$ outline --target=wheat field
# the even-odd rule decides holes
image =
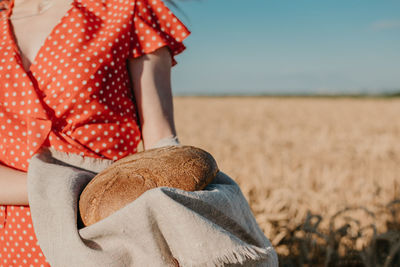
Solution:
[[[392,253],[392,260],[381,258],[382,264],[395,264],[400,257],[393,248],[400,240],[399,227],[400,169],[400,98],[339,98],[255,97],[174,97],[174,103],[177,131],[182,144],[198,146],[210,152],[216,159],[220,169],[237,181],[249,203],[259,225],[279,253],[281,261],[288,258],[293,265],[310,264],[332,266],[333,258],[343,258],[346,254],[363,251],[359,256],[347,256],[347,265],[373,261],[369,258],[374,253],[377,267],[379,258]],[[383,256],[365,249],[381,233],[389,233],[390,237],[380,238],[390,246]],[[298,251],[306,245],[308,251]],[[337,246],[330,244],[336,239]]]

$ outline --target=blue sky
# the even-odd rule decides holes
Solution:
[[[276,93],[338,93],[375,92],[400,90],[400,1],[370,0],[338,0],[332,1],[306,0],[205,0],[176,1],[188,18],[171,6],[171,10],[182,20],[192,33],[184,42],[188,49],[176,57],[178,64],[173,69],[173,90],[175,95],[188,94],[253,94]]]

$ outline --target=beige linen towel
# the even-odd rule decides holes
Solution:
[[[28,194],[33,224],[39,245],[52,267],[66,266],[93,267],[105,266],[109,267],[140,266],[176,266],[174,258],[179,262],[179,266],[278,266],[277,255],[270,243],[259,228],[241,191],[237,184],[223,172],[219,173],[214,181],[202,191],[191,192],[165,187],[156,188],[146,192],[137,199],[108,217],[92,225],[79,229],[77,223],[79,195],[90,180],[100,171],[110,165],[113,161],[81,157],[77,155],[44,149],[32,157],[28,171]]]

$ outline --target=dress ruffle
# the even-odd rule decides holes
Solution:
[[[161,0],[137,0],[134,7],[133,28],[133,38],[132,47],[129,56],[134,58],[152,52],[161,47],[166,46],[170,49],[172,60],[172,66],[177,64],[175,56],[182,52],[186,48],[182,41],[191,33],[187,28],[171,11]]]

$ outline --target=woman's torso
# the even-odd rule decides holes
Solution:
[[[3,152],[0,156],[0,161],[21,170],[27,170],[29,159],[42,146],[50,146],[57,150],[79,154],[85,156],[106,158],[115,160],[136,152],[136,148],[140,140],[140,134],[129,73],[127,67],[127,59],[133,56],[135,35],[132,27],[135,0],[122,1],[112,0],[97,1],[89,0],[75,0],[67,5],[60,0],[40,16],[48,16],[44,23],[32,17],[30,23],[11,19],[23,14],[13,14],[14,8],[10,9],[11,21],[2,20],[0,25],[3,37],[0,41],[0,80],[0,120],[7,122],[0,129],[0,148]],[[44,30],[35,37],[33,33],[41,32],[37,30],[46,23]]]

